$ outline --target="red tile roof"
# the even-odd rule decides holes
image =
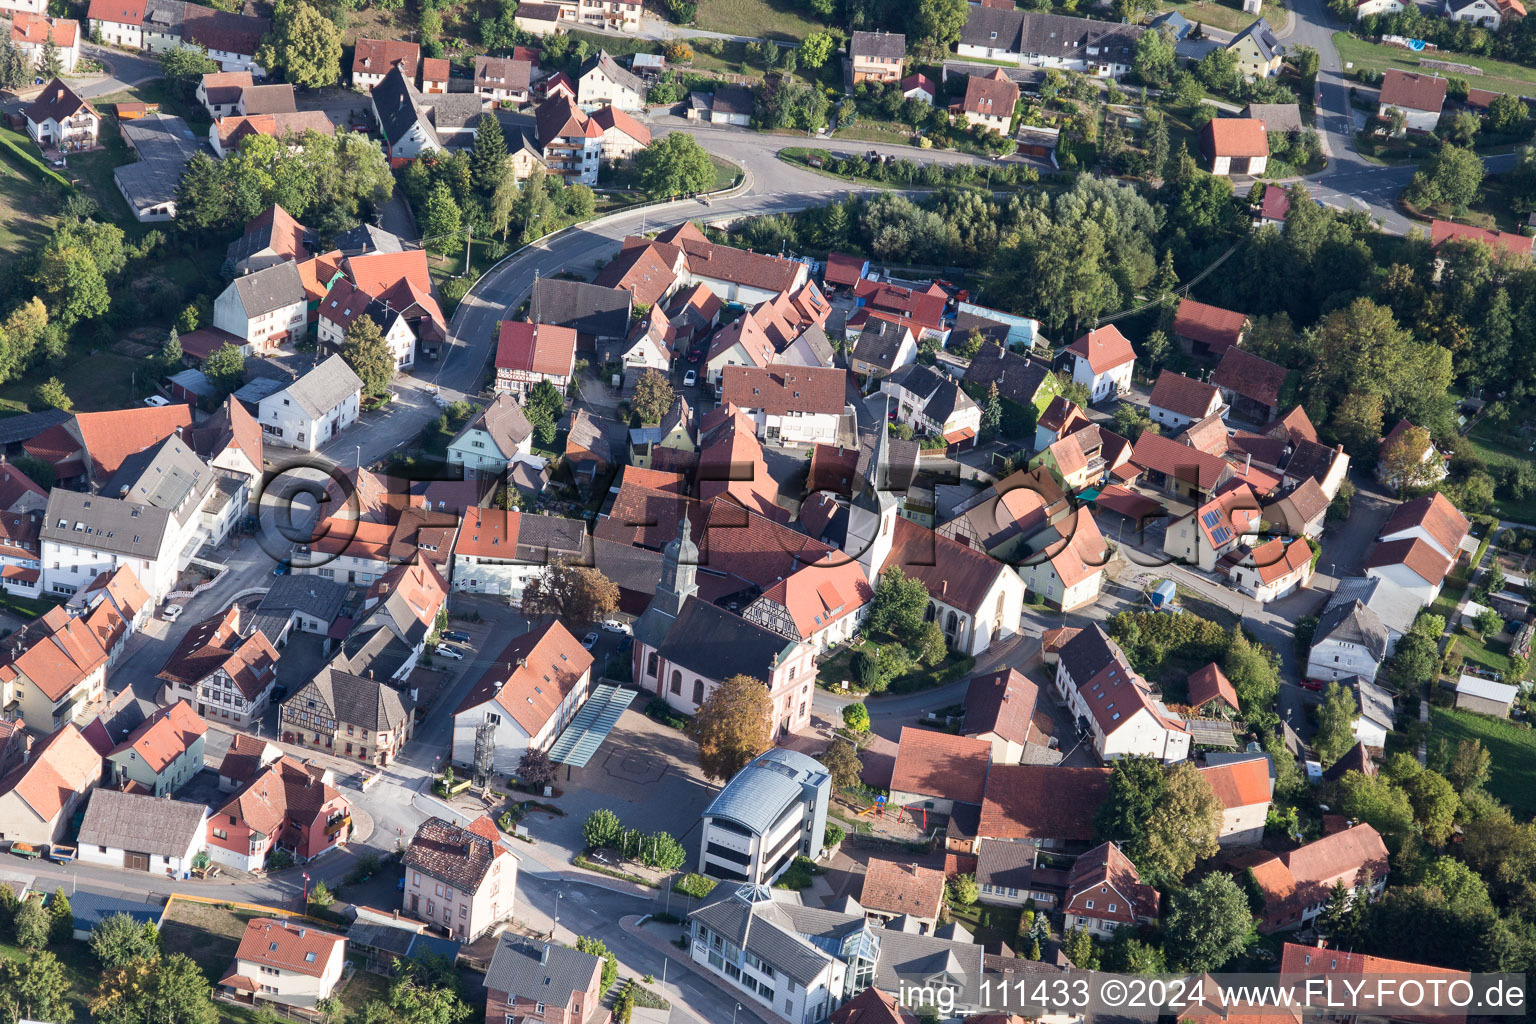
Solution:
[[[769,415],[783,415],[790,413],[840,415],[845,407],[846,372],[838,368],[785,366],[761,367],[725,366],[722,376],[722,401],[736,405],[740,409],[761,409]]]
[[[1256,756],[1248,760],[1203,767],[1199,769],[1225,810],[1270,803],[1271,795],[1268,761],[1263,757]]]
[[[805,270],[804,265],[779,256],[755,253],[748,250],[713,243],[690,221],[658,234],[656,241],[663,244],[680,246],[687,254],[689,267],[696,278],[723,280],[758,288],[774,293],[790,289]]]
[[[1149,431],[1143,431],[1132,450],[1130,462],[1143,470],[1160,472],[1195,485],[1204,491],[1213,488],[1230,469],[1225,460],[1195,448],[1190,447]]]
[[[110,757],[131,750],[157,775],[180,757],[207,731],[207,726],[184,698],[173,705],[158,710],[137,727],[126,739],[109,752]]]
[[[990,766],[977,835],[984,838],[1089,841],[1095,838],[1094,817],[1109,795],[1110,768],[996,764]]]
[[[617,256],[604,267],[594,282],[598,286],[627,289],[633,293],[635,303],[655,305],[678,280],[669,262],[657,246],[647,243],[623,247]]]
[[[1248,323],[1248,318],[1245,314],[1202,303],[1187,298],[1180,301],[1174,320],[1173,331],[1175,335],[1204,343],[1214,355],[1221,355],[1230,347],[1239,343],[1244,330]],[[1271,191],[1284,195],[1283,191],[1272,187]]]
[[[1342,881],[1346,887],[1353,886],[1360,876],[1368,871],[1375,882],[1383,880],[1388,873],[1387,850],[1379,834],[1368,824],[1359,824],[1344,831],[1326,836],[1293,850],[1271,855],[1251,868],[1266,898],[1266,914],[1273,920],[1285,911],[1323,902],[1336,882]]]
[[[870,858],[858,902],[864,909],[892,915],[907,915],[922,919],[935,919],[939,916],[945,895],[946,881],[943,871],[907,862],[880,858]]]
[[[0,779],[0,794],[15,792],[44,822],[53,822],[73,794],[85,793],[100,777],[102,768],[101,757],[72,722],[67,724],[34,747],[29,760]]]
[[[1214,157],[1243,158],[1267,157],[1270,151],[1263,121],[1255,118],[1215,117],[1208,123],[1205,133],[1205,142],[1208,153]]]
[[[1212,378],[1214,384],[1272,408],[1279,405],[1279,393],[1287,374],[1286,369],[1234,346],[1226,352]]]
[[[1335,950],[1286,942],[1283,949],[1280,974],[1297,977],[1368,976],[1388,975],[1427,981],[1433,978],[1471,978],[1468,973],[1438,966],[1397,960],[1350,951]],[[1409,1016],[1394,1009],[1389,1012],[1385,1008],[1372,1011],[1371,1016],[1384,1019],[1452,1023],[1465,1022],[1467,1014],[1460,1012],[1423,1016]]]
[[[496,368],[527,371],[553,376],[569,376],[573,370],[578,333],[573,329],[550,324],[534,324],[518,321],[501,321],[495,361]]]
[[[742,414],[730,418],[723,427],[715,432],[699,451],[697,476],[698,497],[702,499],[724,496],[753,511],[783,523],[790,522],[791,512],[776,502],[778,483],[770,474],[752,421]]]
[[[1091,330],[1067,347],[1067,351],[1084,358],[1094,374],[1101,374],[1134,361],[1135,354],[1131,344],[1112,323],[1107,326]]]
[[[862,257],[838,253],[829,253],[824,271],[823,278],[826,283],[841,286],[851,286],[861,280],[863,271],[868,265],[868,260]]]
[[[451,75],[451,61],[445,58],[423,58],[420,63],[421,80],[424,84],[430,82],[447,82]]]
[[[1038,686],[1017,670],[1009,668],[971,677],[964,699],[965,717],[964,730],[967,735],[995,734],[1007,741],[1022,744],[1027,740],[1038,696]]]
[[[1288,194],[1280,187],[1272,185],[1266,188],[1260,211],[1261,218],[1265,220],[1276,220],[1283,221],[1287,217],[1290,206],[1290,200]]]
[[[903,1007],[896,999],[871,985],[831,1014],[831,1024],[916,1024],[917,1018]]]
[[[1308,415],[1302,406],[1298,405],[1269,425],[1266,432],[1269,436],[1290,440],[1293,444],[1305,439],[1318,444],[1318,434]]]
[[[318,930],[311,924],[267,918],[253,918],[248,922],[236,953],[236,960],[322,978],[333,958],[342,955],[346,940],[343,936]]]
[[[1400,532],[1422,529],[1445,551],[1456,557],[1462,542],[1470,532],[1470,521],[1439,492],[1399,504],[1380,531],[1380,536],[1389,537]]]
[[[1019,87],[999,68],[985,75],[968,75],[962,109],[967,112],[989,117],[1011,118],[1020,96]]]
[[[381,76],[387,73],[397,61],[402,62],[402,71],[407,78],[415,78],[417,64],[420,58],[420,45],[409,41],[360,38],[356,41],[352,70],[353,74],[362,73]]]
[[[131,25],[142,25],[147,7],[147,0],[91,0],[86,18],[92,21],[100,21]]]
[[[862,307],[872,312],[876,311],[895,314],[899,318],[935,330],[942,329],[942,318],[947,302],[946,294],[918,290],[885,282],[876,282],[861,278],[853,289],[855,297],[863,300]]]
[[[83,447],[94,464],[96,476],[103,479],[116,472],[127,458],[157,444],[193,423],[191,407],[185,403],[157,407],[140,407],[100,412],[76,413],[73,420],[48,429],[22,445],[28,452],[51,462],[78,452]]]
[[[1196,420],[1202,419],[1219,408],[1221,401],[1219,389],[1213,385],[1165,369],[1159,374],[1149,400],[1150,406],[1163,409]]]
[[[477,507],[467,510],[456,539],[454,554],[510,560],[517,557],[516,544],[521,513],[519,511]]]
[[[1448,78],[1427,74],[1406,72],[1392,67],[1384,73],[1379,98],[1380,105],[1407,110],[1424,111],[1438,113],[1442,109],[1448,86]]]
[[[919,728],[902,727],[890,789],[894,792],[951,800],[958,803],[981,804],[986,789],[991,747],[986,741]]]
[[[590,672],[594,658],[560,622],[553,621],[518,637],[507,645],[455,711],[456,715],[494,701],[531,736],[537,736],[559,709],[562,703]]]
[[[1141,918],[1157,918],[1159,895],[1154,888],[1141,882],[1135,864],[1113,843],[1104,843],[1079,856],[1074,863],[1068,878],[1063,910],[1067,917],[1082,916],[1115,923],[1133,925]]]
[[[649,129],[626,112],[612,106],[607,106],[596,111],[592,116],[592,121],[604,132],[616,130],[628,136],[642,146],[649,146],[652,139]]]
[[[1436,219],[1431,224],[1431,245],[1437,247],[1448,240],[1481,242],[1489,246],[1497,252],[1501,250],[1508,253],[1528,256],[1532,254],[1536,238],[1524,236],[1517,233],[1485,229],[1467,225],[1448,222]]]
[[[934,599],[970,614],[977,612],[983,599],[996,581],[999,573],[1015,571],[985,554],[902,517],[897,517],[893,529],[892,549],[881,569],[898,565],[907,576],[919,578]]]
[[[16,44],[26,44],[45,45],[50,38],[61,48],[71,48],[77,44],[79,37],[79,26],[77,21],[66,18],[52,18],[19,11],[12,13],[11,43]]]
[[[1412,538],[1377,543],[1363,565],[1365,569],[1404,565],[1429,584],[1437,586],[1443,582],[1453,563],[1434,549],[1430,544],[1420,539]]]
[[[99,605],[93,612],[97,619],[94,627],[91,615],[75,619],[58,606],[11,635],[0,652],[0,682],[12,682],[25,677],[51,700],[57,701],[106,664],[112,644],[123,627],[122,619],[110,605]],[[108,626],[105,637],[97,626]]]
[[[1235,711],[1239,710],[1239,699],[1233,686],[1220,667],[1213,662],[1189,674],[1187,681],[1188,702],[1191,707],[1197,709],[1214,700],[1220,699]]]
[[[1261,581],[1267,585],[1301,571],[1311,562],[1312,548],[1303,540],[1298,539],[1287,543],[1283,538],[1277,537],[1254,549],[1251,555]]]

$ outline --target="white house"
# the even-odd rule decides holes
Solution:
[[[623,110],[643,110],[646,88],[644,82],[637,76],[621,67],[606,51],[600,49],[598,53],[588,58],[581,67],[577,76],[577,104],[588,112],[610,105]]]
[[[1220,411],[1224,406],[1220,390],[1214,385],[1163,369],[1155,383],[1149,402],[1150,419],[1171,433]]]
[[[573,375],[578,338],[577,331],[569,327],[509,320],[503,320],[500,325],[494,364],[496,373],[494,389],[498,395],[510,395],[524,401],[537,383],[546,381],[558,388],[563,394]]]
[[[956,48],[958,57],[978,57],[992,62],[1005,61],[1031,66],[1083,72],[1098,77],[1118,77],[1132,71],[1136,46],[1144,29],[1138,26],[1009,8],[972,5]]]
[[[315,451],[332,437],[356,422],[359,414],[362,382],[340,355],[332,355],[289,386],[262,398],[259,404],[259,417],[265,442],[306,451]]]
[[[1404,0],[1357,0],[1356,9],[1356,20],[1359,21],[1372,16],[1392,14],[1398,13],[1405,9]]]
[[[1077,723],[1091,735],[1095,750],[1105,762],[1132,755],[1145,755],[1168,764],[1187,759],[1192,736],[1182,720],[1168,711],[1099,626],[1093,625],[1072,638],[1060,650],[1054,688]]]
[[[80,50],[81,35],[78,22],[68,18],[57,18],[18,12],[12,15],[11,43],[30,65],[39,66],[50,38],[57,49],[63,72],[67,74],[74,73]]]
[[[776,747],[758,756],[735,775],[702,813],[699,872],[720,880],[770,885],[800,856],[816,859],[821,852],[832,785],[830,775],[822,764],[802,753]]]
[[[980,431],[981,408],[953,379],[927,366],[912,364],[880,379],[880,390],[894,398],[898,422],[909,424],[918,432],[960,441],[975,437]]]
[[[1353,725],[1353,736],[1366,747],[1378,750],[1385,748],[1387,735],[1394,730],[1395,714],[1392,696],[1385,690],[1365,678],[1355,678],[1352,682],[1358,709],[1358,716]]]
[[[524,515],[518,511],[476,507],[466,511],[453,548],[452,586],[455,591],[505,596],[512,604],[518,603],[529,580],[541,574],[551,560],[551,547],[546,541],[553,533],[561,539],[554,547],[560,550],[580,549],[584,544],[585,528],[581,521],[549,516]]]
[[[191,536],[186,526],[197,523],[196,515],[180,521],[167,510],[140,502],[53,488],[40,534],[42,555],[42,589],[47,594],[68,595],[93,581],[98,575],[124,565],[129,565],[155,603],[165,598],[191,553],[182,554]]]
[[[722,376],[721,401],[733,405],[756,422],[758,438],[769,446],[793,446],[821,443],[836,444],[845,404],[846,373],[838,368],[776,366],[767,368],[727,366]]]
[[[1389,456],[1395,454],[1396,450],[1413,442],[1408,432],[1417,429],[1410,421],[1402,418],[1380,443],[1375,479],[1396,490],[1402,483],[1389,466]],[[1422,449],[1417,453],[1421,468],[1410,474],[1409,484],[1416,486],[1427,483],[1436,484],[1448,476],[1447,459],[1426,436]]]
[[[448,443],[445,460],[450,464],[464,467],[467,476],[497,476],[504,472],[512,461],[543,462],[532,454],[533,429],[514,398],[507,394],[499,394],[486,406],[469,419],[459,433]]]
[[[304,285],[295,263],[288,261],[236,278],[215,300],[213,325],[249,342],[257,353],[272,353],[283,343],[304,334],[307,322],[307,298]]]
[[[1275,782],[1270,775],[1270,758],[1263,754],[1235,754],[1217,755],[1207,754],[1207,764],[1199,770],[1222,806],[1223,816],[1217,840],[1223,846],[1258,846],[1262,841]]]
[[[406,370],[414,364],[416,336],[402,310],[393,309],[343,278],[335,283],[319,304],[317,326],[319,344],[331,351],[339,351],[352,324],[361,317],[368,316],[379,326],[382,338],[398,370]]]
[[[1298,538],[1287,543],[1283,538],[1275,537],[1256,548],[1243,550],[1236,564],[1228,570],[1229,579],[1243,592],[1262,604],[1281,598],[1307,583],[1313,571],[1313,552],[1306,540]]]
[[[253,1002],[268,1001],[294,1007],[311,1008],[332,995],[346,968],[346,938],[322,931],[309,922],[258,917],[248,921],[232,964],[218,985]]]
[[[1130,343],[1112,323],[1104,327],[1091,330],[1074,341],[1066,350],[1073,362],[1073,380],[1089,389],[1091,401],[1096,402],[1109,398],[1129,389],[1135,360],[1135,353]]]
[[[1368,681],[1374,681],[1382,660],[1387,656],[1388,633],[1379,616],[1362,602],[1357,599],[1327,608],[1319,619],[1308,660],[1306,677],[1315,680],[1337,680],[1358,676]]]
[[[1438,491],[1401,504],[1396,507],[1377,537],[1380,542],[1420,541],[1426,544],[1441,556],[1454,562],[1459,559],[1464,549],[1475,546],[1469,539],[1470,521]]]
[[[593,657],[563,625],[554,621],[513,639],[490,666],[454,712],[452,762],[467,768],[474,765],[477,731],[483,723],[493,724],[495,771],[514,774],[521,756],[530,749],[546,751],[573,718],[590,695]]]
[[[54,79],[46,85],[35,100],[23,108],[29,136],[41,146],[48,145],[64,148],[93,146],[96,142],[100,125],[100,115],[91,106],[60,80]]]
[[[90,29],[99,33],[104,44],[131,50],[143,49],[144,41],[142,28],[146,11],[145,0],[91,0],[87,13]],[[35,13],[44,13],[47,5],[39,0]]]
[[[1503,14],[1500,5],[1490,0],[1443,0],[1442,13],[1448,20],[1468,23],[1494,32],[1498,31],[1503,19]]]
[[[1405,116],[1405,130],[1432,132],[1437,126],[1447,92],[1449,79],[1428,73],[1406,72],[1390,67],[1384,74],[1379,95],[1378,117],[1385,121],[1390,120],[1392,109],[1400,110]]]
[[[80,862],[161,875],[179,876],[191,869],[193,858],[207,848],[206,807],[203,803],[167,799],[146,794],[98,788],[92,794],[80,826],[77,845]]]

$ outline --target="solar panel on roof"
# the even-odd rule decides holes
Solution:
[[[1212,532],[1212,541],[1219,544],[1224,542],[1231,537],[1231,530],[1223,525]]]
[[[1220,512],[1212,511],[1202,514],[1202,522],[1208,527],[1215,526],[1220,519]]]

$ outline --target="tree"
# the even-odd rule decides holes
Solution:
[[[1335,948],[1348,949],[1359,943],[1363,937],[1358,931],[1360,916],[1354,902],[1352,890],[1339,881],[1335,883],[1323,910],[1317,919],[1316,928]]]
[[[1072,964],[1082,970],[1095,970],[1100,966],[1091,935],[1086,928],[1068,928],[1063,936],[1062,951]]]
[[[281,70],[286,80],[298,88],[320,88],[336,84],[341,74],[341,32],[335,23],[312,6],[301,1],[295,4],[278,4],[273,30],[264,37],[257,50],[257,63],[269,70]]]
[[[1103,970],[1117,973],[1152,974],[1168,973],[1166,959],[1161,949],[1156,946],[1138,939],[1132,928],[1117,928],[1111,941],[1101,956]]]
[[[1502,135],[1524,132],[1529,115],[1529,108],[1519,97],[1511,93],[1501,93],[1492,100],[1488,108],[1487,123],[1490,132]]]
[[[308,894],[308,905],[323,909],[332,905],[335,901],[335,896],[323,880],[317,880],[310,888]]]
[[[108,971],[140,958],[157,959],[160,952],[158,932],[153,922],[139,922],[130,915],[120,912],[109,915],[92,928],[89,944],[102,969]]]
[[[1240,626],[1234,627],[1232,639],[1223,662],[1223,669],[1238,695],[1241,709],[1249,715],[1271,708],[1280,691],[1281,680],[1278,656],[1272,650],[1253,644]]]
[[[56,890],[48,905],[50,916],[49,941],[55,943],[65,943],[72,939],[74,924],[74,917],[69,897],[61,885]]]
[[[637,382],[631,400],[631,408],[642,424],[657,424],[670,409],[675,399],[675,393],[668,379],[654,368],[647,368]]]
[[[525,245],[545,234],[547,222],[554,216],[555,206],[546,186],[547,177],[544,169],[541,165],[536,167],[520,191],[512,221],[520,227],[520,241]]]
[[[613,847],[617,845],[624,831],[622,823],[614,812],[607,808],[598,808],[589,814],[582,827],[582,837],[586,848],[590,850],[602,847]]]
[[[687,858],[686,852],[679,841],[665,831],[658,831],[646,837],[641,845],[641,861],[648,866],[663,871],[672,871],[681,867]]]
[[[862,703],[852,703],[844,706],[842,713],[843,724],[849,731],[859,735],[868,733],[870,726],[870,716],[866,705]]]
[[[1144,148],[1148,158],[1148,178],[1162,178],[1170,155],[1170,139],[1166,119],[1160,112],[1153,118],[1149,112]]]
[[[557,779],[557,769],[545,751],[530,747],[519,759],[517,776],[524,785],[538,791],[551,784]]]
[[[523,601],[523,613],[528,617],[550,616],[581,624],[588,624],[602,619],[617,607],[620,588],[597,568],[556,561],[526,583]]]
[[[1406,792],[1383,775],[1367,776],[1355,771],[1348,771],[1340,782],[1341,810],[1348,818],[1370,824],[1383,838],[1389,849],[1394,851],[1415,834],[1414,810]]]
[[[1504,621],[1497,611],[1491,608],[1484,607],[1475,618],[1475,627],[1478,633],[1483,636],[1496,635],[1504,629]]]
[[[1168,785],[1166,776],[1156,760],[1142,755],[1119,758],[1113,765],[1108,797],[1098,810],[1095,820],[1095,834],[1100,841],[1115,841],[1134,862],[1145,848],[1148,821],[1167,795]]]
[[[1460,741],[1446,769],[1446,775],[1459,794],[1464,794],[1483,785],[1489,777],[1491,766],[1491,756],[1480,740],[1475,738]]]
[[[1480,157],[1471,149],[1445,144],[1423,166],[1415,175],[1404,195],[1406,200],[1419,208],[1444,204],[1460,212],[1473,203],[1480,197],[1485,168]]]
[[[968,7],[965,0],[918,0],[915,20],[919,36],[940,50],[947,50],[957,42],[967,19]]]
[[[1447,126],[1443,129],[1451,141],[1457,145],[1470,147],[1474,142],[1482,127],[1482,119],[1474,112],[1470,110],[1462,110],[1453,116]]]
[[[67,1019],[72,1014],[67,1002],[69,987],[62,964],[56,955],[48,951],[38,951],[19,959],[6,961],[0,968],[0,1001],[9,1012],[4,1015],[11,1020],[25,1019],[47,1021]]]
[[[675,39],[668,42],[664,49],[664,55],[668,63],[677,64],[690,63],[694,57],[694,51],[685,40]]]
[[[32,76],[25,58],[7,37],[0,40],[0,89],[16,91],[29,82]]]
[[[761,680],[742,674],[729,677],[707,697],[689,728],[689,735],[697,743],[700,766],[708,778],[722,782],[731,779],[749,762],[770,745],[773,703],[766,686]]]
[[[37,68],[40,76],[46,79],[58,78],[64,74],[65,70],[59,47],[54,38],[53,31],[50,26],[48,37],[45,41],[37,62]]]
[[[882,571],[872,601],[868,624],[872,631],[888,633],[900,637],[913,637],[921,628],[929,600],[928,592],[922,581],[914,577],[907,577],[898,566],[893,565]]]
[[[51,377],[37,388],[37,394],[38,400],[48,406],[67,412],[72,411],[73,407],[73,402],[67,394],[61,381],[56,377]]]
[[[1148,85],[1159,87],[1167,83],[1175,66],[1175,48],[1172,38],[1162,28],[1144,32],[1138,41],[1133,61],[1133,69],[1141,80]]]
[[[34,950],[42,948],[49,940],[51,929],[51,915],[45,907],[41,897],[34,897],[24,900],[17,909],[13,921],[17,944],[24,949]]]
[[[949,651],[943,630],[935,620],[923,623],[916,639],[915,647],[918,660],[924,665],[931,667],[943,661]]]
[[[1175,892],[1171,898],[1163,935],[1167,937],[1165,948],[1171,964],[1185,971],[1202,972],[1219,970],[1245,948],[1255,933],[1247,897],[1231,876],[1223,873],[1212,873],[1192,887]]]
[[[504,177],[508,175],[506,142],[499,120],[492,114],[482,114],[477,124],[474,143],[470,154],[472,180],[475,188],[481,195],[489,197],[495,192]]]
[[[167,339],[160,352],[160,359],[163,365],[169,368],[179,367],[183,360],[184,355],[177,330],[173,325],[168,334]]]
[[[231,394],[241,386],[245,378],[244,357],[240,349],[232,344],[226,343],[209,355],[204,361],[202,367],[203,373],[218,390],[221,396]]]
[[[1384,445],[1379,457],[1379,467],[1388,483],[1396,487],[1401,498],[1407,492],[1434,482],[1433,467],[1439,460],[1433,449],[1430,434],[1425,428],[1409,425],[1390,447]]]
[[[1182,881],[1198,860],[1217,852],[1223,809],[1203,774],[1190,761],[1183,761],[1167,770],[1165,795],[1145,823],[1145,838],[1138,867],[1149,884],[1168,886]]]
[[[853,743],[842,737],[837,737],[819,759],[828,770],[834,787],[839,790],[848,789],[859,786],[863,765],[857,750]]]
[[[394,981],[389,991],[390,1018],[400,1024],[455,1024],[470,1015],[471,1009],[460,997],[456,986],[443,984],[435,979],[423,979],[408,971]]]
[[[980,427],[982,435],[987,438],[995,436],[1001,426],[1002,412],[1001,401],[996,381],[992,381],[989,386],[988,392],[981,411]]]
[[[816,32],[808,35],[803,39],[798,49],[798,62],[804,67],[814,69],[822,67],[831,56],[837,46],[832,35],[826,32]]]
[[[505,241],[518,202],[519,190],[516,179],[510,168],[504,166],[498,176],[496,186],[492,194],[487,214],[490,232]]]
[[[1478,582],[1475,592],[1481,601],[1486,601],[1490,596],[1495,595],[1503,591],[1508,583],[1502,567],[1495,561],[1484,573]]]
[[[1316,49],[1308,46],[1297,46],[1288,48],[1287,56],[1303,83],[1309,83],[1314,80],[1320,68],[1320,55]]]
[[[606,991],[617,978],[618,964],[616,956],[608,950],[605,944],[602,940],[586,936],[579,936],[576,941],[576,947],[578,951],[595,956],[603,960],[602,976],[600,980],[602,990]]]
[[[1443,847],[1450,838],[1457,814],[1461,811],[1461,801],[1452,784],[1443,776],[1431,770],[1420,770],[1403,785],[1414,811],[1414,816],[1426,841],[1436,847]]]
[[[670,132],[633,156],[637,184],[654,199],[707,191],[714,182],[714,167],[707,153],[698,144],[692,135],[684,132]]]
[[[205,48],[201,46],[181,45],[159,52],[157,59],[162,75],[188,95],[204,75],[219,72],[221,67],[217,61],[209,57]]]
[[[340,354],[361,381],[363,394],[369,397],[378,397],[386,394],[396,371],[395,359],[384,339],[379,325],[370,314],[362,313],[350,324],[345,332]]]
[[[979,894],[977,883],[973,874],[964,873],[955,875],[949,878],[946,884],[946,893],[949,903],[954,906],[965,907],[975,903]]]
[[[445,182],[438,182],[428,194],[422,219],[423,245],[437,252],[443,252],[458,243],[462,227],[462,213],[451,188]]]
[[[1337,683],[1330,683],[1325,692],[1323,702],[1317,711],[1317,728],[1313,742],[1313,748],[1320,762],[1326,769],[1346,753],[1356,742],[1353,731],[1358,715],[1357,701],[1352,693]]]

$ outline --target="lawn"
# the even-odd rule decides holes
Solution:
[[[960,923],[974,935],[977,943],[990,944],[998,941],[1017,951],[1019,942],[1017,934],[1022,912],[1022,908],[985,905],[978,902],[966,907],[949,906],[949,916]]]
[[[1420,55],[1402,49],[1368,42],[1345,32],[1335,32],[1333,38],[1341,60],[1354,65],[1355,69],[1365,68],[1382,71],[1392,68],[1413,72],[1424,70],[1419,66]],[[1485,75],[1468,77],[1469,83],[1478,88],[1499,92],[1528,93],[1536,84],[1536,69],[1493,59],[1457,53],[1445,53],[1434,55],[1442,59],[1481,68]]]
[[[824,25],[805,16],[800,5],[793,0],[701,0],[697,8],[696,27],[701,29],[753,37],[763,37],[786,41],[798,42],[810,34],[825,29]]]
[[[43,408],[36,398],[36,388],[50,377],[57,375],[78,411],[93,411],[124,408],[132,405],[153,392],[155,373],[144,361],[103,350],[92,352],[72,352],[73,358],[58,364],[43,364],[20,379],[0,386],[0,405],[34,411]]]
[[[951,649],[947,651],[945,659],[935,666],[925,667],[920,666],[892,679],[883,693],[908,693],[939,686],[968,674],[975,664],[975,659]],[[826,688],[841,690],[841,682],[848,679],[851,690],[858,686],[858,676],[853,667],[854,654],[871,646],[867,640],[863,645],[842,647],[818,666],[818,683]],[[880,644],[895,642],[894,637],[883,635],[875,639]]]
[[[49,233],[54,218],[46,211],[52,204],[40,202],[37,184],[7,160],[0,159],[0,251],[14,257],[45,239]]]
[[[196,962],[211,984],[216,984],[228,969],[249,920],[262,916],[259,912],[175,899],[168,904],[160,932],[164,954],[184,953]]]
[[[1431,722],[1434,732],[1454,744],[1466,739],[1479,739],[1491,756],[1492,762],[1488,791],[1509,806],[1518,818],[1527,818],[1536,813],[1536,730],[1517,722],[1453,709],[1432,708]]]
[[[1497,475],[1504,467],[1528,463],[1533,458],[1532,450],[1536,443],[1536,403],[1515,405],[1511,403],[1510,415],[1502,422],[1495,422],[1487,418],[1479,420],[1467,435],[1477,455]],[[1536,522],[1536,498],[1521,500],[1499,497],[1494,508],[1502,517],[1529,523]]]
[[[1164,1],[1159,8],[1159,12],[1177,11],[1191,22],[1235,33],[1257,20],[1257,16],[1243,11],[1240,3],[1232,2],[1215,3],[1204,0],[1168,2]],[[1273,28],[1280,29],[1284,23],[1284,10],[1278,9],[1267,13]]]
[[[66,999],[74,1011],[73,1020],[83,1022],[91,1020],[87,1005],[94,992],[100,969],[99,964],[85,942],[71,940],[65,943],[50,944],[48,949],[58,957],[64,969],[64,975],[69,991]],[[9,960],[21,960],[32,956],[31,952],[22,950],[11,941],[8,928],[6,938],[0,941],[0,957]]]

